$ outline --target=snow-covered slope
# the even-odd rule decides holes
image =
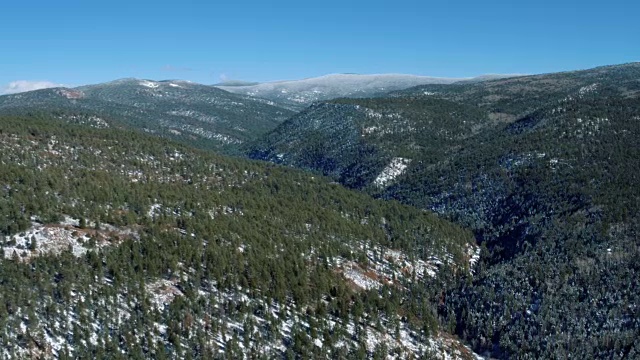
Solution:
[[[220,85],[216,87],[230,92],[264,98],[292,105],[304,105],[316,101],[340,97],[365,97],[424,84],[447,84],[466,79],[458,78],[444,78],[399,74],[378,74],[370,75],[348,74],[331,74],[324,76],[299,80],[270,82],[247,86],[228,86]]]

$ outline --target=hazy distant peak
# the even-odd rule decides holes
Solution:
[[[231,92],[268,99],[298,107],[302,107],[312,102],[341,97],[369,97],[395,90],[399,90],[418,85],[433,84],[451,84],[464,78],[443,78],[402,74],[328,74],[323,76],[296,80],[288,80],[268,82],[251,85],[217,85],[218,88]]]
[[[128,78],[122,78],[103,83],[106,84],[119,84],[130,83],[139,81],[141,80],[136,78],[130,77],[126,77]]]
[[[411,79],[414,80],[419,79],[426,80],[441,81],[444,83],[449,83],[465,79],[467,78],[455,78],[437,77],[417,75],[393,73],[373,74],[343,73],[333,73],[320,76],[293,80],[281,80],[262,83],[257,85],[294,83],[310,83],[332,81],[354,81],[358,82],[362,81],[385,80],[407,80]]]
[[[229,80],[213,85],[216,86],[250,86],[257,85],[260,83],[258,82],[254,82],[238,80]]]
[[[530,74],[484,74],[486,75],[482,75],[471,78],[464,79],[457,82],[458,83],[471,83],[487,81],[502,79],[516,77],[527,76]]]

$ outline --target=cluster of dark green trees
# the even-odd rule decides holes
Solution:
[[[464,283],[452,290],[449,301],[456,314],[457,332],[479,350],[490,351],[504,357],[553,357],[579,353],[585,357],[604,358],[638,357],[638,293],[639,249],[637,241],[640,207],[636,168],[640,157],[637,145],[640,124],[634,120],[640,107],[639,99],[589,97],[564,104],[561,112],[544,109],[481,140],[483,144],[459,156],[454,168],[469,186],[465,187],[451,179],[434,186],[424,185],[453,169],[444,167],[434,172],[420,172],[424,182],[419,185],[400,185],[389,192],[410,203],[435,209],[472,228],[490,250],[485,272],[477,275],[471,288]],[[595,128],[593,124],[583,125],[590,119],[608,119]],[[411,187],[422,194],[420,199]]]

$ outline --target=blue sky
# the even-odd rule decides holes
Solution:
[[[538,0],[521,4],[517,1],[364,1],[334,0],[312,1],[119,1],[54,1],[4,0],[0,15],[0,93],[10,82],[25,81],[26,86],[34,81],[73,85],[101,82],[124,77],[159,79],[186,79],[203,83],[215,83],[225,78],[260,81],[301,78],[341,72],[364,73],[405,73],[449,77],[463,77],[489,73],[538,73],[587,68],[601,65],[640,61],[640,2],[629,0],[590,1]]]

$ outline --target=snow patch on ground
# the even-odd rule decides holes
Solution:
[[[60,89],[56,92],[60,95],[68,99],[72,100],[84,98],[85,94],[83,92],[75,90],[67,89]]]
[[[597,90],[598,84],[596,83],[594,83],[587,86],[580,88],[578,93],[582,96],[591,92],[595,92]]]
[[[371,277],[371,275],[367,274],[353,263],[349,263],[349,267],[343,270],[343,276],[347,279],[351,281],[358,287],[362,289],[368,290],[380,287],[382,284],[377,280]]]
[[[482,249],[478,246],[469,245],[467,248],[467,254],[469,257],[469,266],[471,273],[475,273],[475,268],[480,258],[481,250]]]
[[[70,228],[63,223],[62,226],[47,226],[36,223],[32,223],[32,227],[25,231],[10,237],[3,248],[4,252],[4,257],[9,259],[15,256],[22,260],[27,261],[31,258],[49,253],[53,254],[57,254],[70,249],[75,256],[81,256],[88,250],[83,245],[90,240],[86,233],[81,233]]]
[[[190,133],[209,139],[218,141],[224,144],[238,144],[242,143],[242,140],[223,134],[213,132],[205,129],[201,127],[194,126],[189,124],[182,124],[179,126],[179,130]]]
[[[392,159],[390,163],[382,171],[374,181],[374,184],[378,187],[383,188],[391,182],[397,177],[403,173],[411,162],[411,159],[397,157]]]
[[[403,286],[403,283],[409,283],[413,281],[421,281],[427,277],[435,277],[440,267],[445,263],[453,263],[453,257],[447,253],[441,256],[431,256],[425,259],[413,258],[404,252],[379,246],[367,246],[363,241],[354,246],[365,252],[367,258],[354,261],[338,257],[331,259],[338,273],[340,273],[353,284],[356,288],[366,290],[378,288],[384,285],[390,285]],[[469,264],[472,268],[471,260],[478,261],[473,257],[476,247],[469,246]]]
[[[376,126],[369,126],[371,127],[367,127],[363,128],[362,133],[363,131],[363,136],[371,134],[375,132],[380,128]]]
[[[151,205],[150,209],[147,214],[149,218],[154,219],[155,219],[156,216],[161,214],[162,205],[158,203],[154,203],[156,204]]]
[[[574,134],[579,137],[584,135],[588,135],[592,136],[595,133],[601,130],[601,127],[610,124],[610,120],[607,118],[594,117],[596,118],[587,118],[583,119],[581,118],[577,118],[576,121],[579,125],[580,129],[576,130]]]
[[[159,84],[155,82],[146,80],[143,80],[139,82],[139,85],[144,86],[150,88],[158,88],[159,86]]]
[[[209,123],[214,123],[220,121],[218,117],[193,110],[183,109],[168,111],[167,114],[192,118],[202,122]]]
[[[182,291],[177,287],[178,280],[172,280],[161,279],[146,285],[145,289],[149,293],[152,302],[157,308],[162,309],[167,305],[171,303],[176,297],[184,295]]]
[[[118,229],[109,225],[104,225],[95,230],[95,224],[91,222],[86,222],[87,228],[80,228],[80,220],[65,216],[63,220],[56,224],[42,224],[34,217],[30,228],[26,230],[5,238],[4,242],[0,243],[0,247],[4,253],[4,258],[11,259],[15,257],[21,261],[28,261],[34,257],[46,255],[56,255],[66,251],[71,251],[74,256],[78,257],[83,256],[86,252],[96,248],[115,244],[115,239],[138,238],[139,234],[131,229]]]
[[[234,207],[226,206],[222,206],[222,205],[208,211],[208,213],[211,219],[215,219],[217,216],[224,215],[244,215],[243,211],[241,209]]]

